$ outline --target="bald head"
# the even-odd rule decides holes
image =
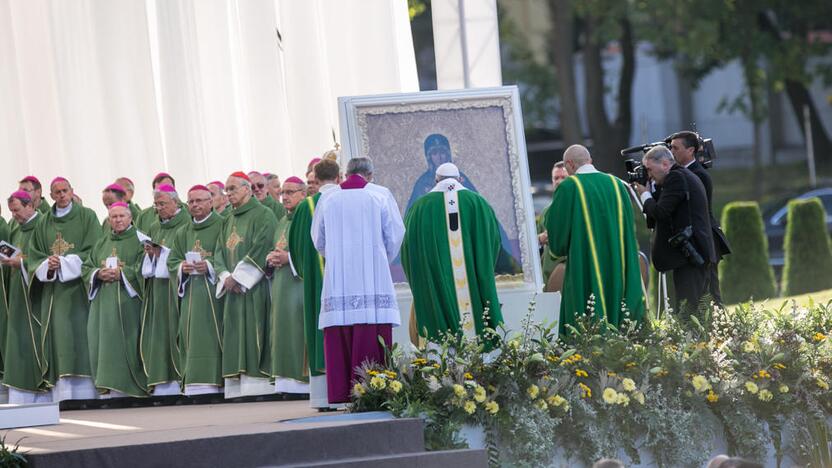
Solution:
[[[563,158],[568,174],[573,175],[581,166],[593,163],[588,149],[582,145],[576,144],[568,147],[564,153]]]

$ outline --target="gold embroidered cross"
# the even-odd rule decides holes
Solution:
[[[62,256],[67,252],[75,247],[74,243],[69,243],[64,240],[61,232],[58,232],[50,250],[53,255]]]
[[[286,234],[287,233],[283,232],[280,237],[280,238],[277,243],[276,241],[275,247],[276,249],[281,250],[286,250],[287,245],[288,243],[286,238]]]
[[[191,251],[199,253],[202,258],[204,259],[211,256],[212,252],[207,251],[203,249],[201,244],[201,240],[197,239],[194,244],[191,250]]]
[[[226,242],[226,246],[230,251],[234,252],[238,244],[242,242],[245,239],[237,234],[236,225],[232,225],[232,232],[228,238]]]

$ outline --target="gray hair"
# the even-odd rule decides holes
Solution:
[[[346,174],[348,175],[358,174],[367,177],[373,175],[374,168],[372,160],[368,157],[359,157],[350,159],[347,166]]]
[[[265,176],[266,180],[269,182],[275,179],[279,179],[279,177],[278,175],[269,173],[269,174]]]
[[[646,153],[643,158],[648,159],[655,162],[661,162],[665,160],[674,163],[675,161],[671,152],[667,147],[659,145],[661,146],[655,146]]]
[[[153,194],[154,198],[160,195],[165,195],[169,196],[172,200],[178,204],[180,201],[179,197],[177,192],[168,192],[157,190],[155,190]]]

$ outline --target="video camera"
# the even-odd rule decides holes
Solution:
[[[675,132],[662,141],[644,144],[623,149],[619,152],[625,159],[625,165],[627,173],[627,181],[631,183],[635,182],[645,186],[649,178],[642,164],[642,156],[652,148],[658,146],[664,146],[669,148]],[[711,138],[704,139],[697,134],[698,140],[698,149],[694,156],[706,169],[711,168],[716,157],[716,152]]]

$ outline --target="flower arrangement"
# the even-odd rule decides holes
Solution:
[[[401,417],[422,417],[427,421],[426,440],[429,449],[464,447],[458,433],[463,423],[484,426],[493,464],[504,463],[516,466],[547,465],[559,448],[586,463],[623,452],[635,463],[640,463],[639,454],[648,451],[659,466],[702,465],[711,451],[715,432],[721,429],[732,453],[759,461],[772,446],[779,461],[787,452],[795,461],[806,460],[812,450],[809,429],[832,415],[832,338],[832,304],[800,308],[786,305],[774,310],[751,304],[726,309],[706,307],[688,323],[680,323],[670,314],[662,320],[636,323],[625,318],[620,327],[581,318],[566,337],[559,337],[554,326],[530,323],[534,301],[519,333],[490,330],[480,340],[449,334],[439,341],[407,353],[397,346],[389,350],[386,365],[366,364],[360,368],[353,392],[353,411],[385,409]]]

